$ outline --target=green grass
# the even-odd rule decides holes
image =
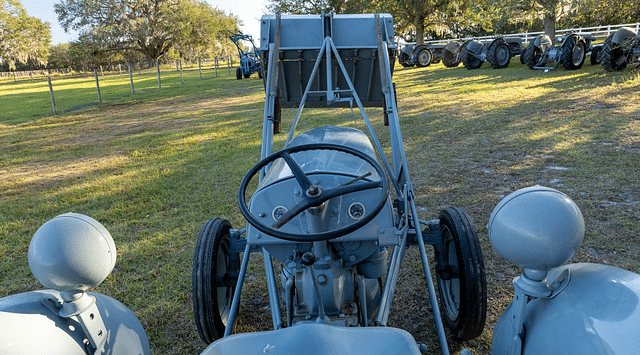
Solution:
[[[136,77],[145,92],[131,96],[127,76],[101,79],[101,88],[108,103],[85,110],[52,116],[47,85],[41,93],[30,82],[0,83],[0,147],[0,297],[43,287],[30,274],[26,258],[30,237],[46,220],[65,212],[85,213],[101,222],[112,233],[119,252],[115,271],[95,290],[121,300],[138,315],[148,334],[154,354],[193,354],[204,350],[193,324],[190,283],[193,249],[200,226],[213,216],[229,219],[234,227],[242,227],[244,222],[237,207],[236,194],[240,179],[259,158],[264,96],[261,79],[237,80],[223,71],[218,79],[198,80],[197,70],[188,73],[182,86],[177,72],[164,71],[162,90],[158,90],[154,72]],[[490,285],[488,324],[482,337],[466,343],[450,343],[453,353],[467,346],[479,354],[489,354],[493,325],[508,303],[512,292],[511,279],[521,271],[498,257],[490,246],[485,225],[494,206],[512,190],[536,184],[558,188],[573,198],[582,210],[588,228],[584,245],[573,261],[604,262],[640,273],[638,242],[640,213],[640,99],[636,94],[640,85],[639,72],[604,73],[601,68],[587,65],[578,71],[557,70],[546,73],[530,70],[515,61],[506,69],[492,70],[488,66],[472,71],[435,64],[424,69],[396,67],[395,79],[405,147],[421,218],[433,219],[444,206],[453,205],[467,209],[479,230]],[[409,249],[389,323],[408,330],[432,352],[437,352],[437,341],[415,249]],[[270,321],[259,256],[250,269],[238,329],[244,331],[270,328]],[[98,101],[90,79],[55,79],[56,101],[63,105],[65,96]],[[306,110],[298,130],[329,124],[354,125],[349,110]],[[379,108],[367,110],[385,149],[390,146]],[[284,110],[283,132],[288,128],[296,111]],[[23,103],[29,95],[37,96],[43,107]],[[276,136],[276,148],[282,145],[284,134]],[[70,100],[66,107],[81,105],[81,100]]]

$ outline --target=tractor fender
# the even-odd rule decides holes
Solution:
[[[445,50],[446,50],[452,53],[457,53],[458,49],[460,48],[460,44],[457,42],[450,42],[445,46]]]
[[[533,45],[539,48],[544,52],[545,52],[550,48],[554,45],[553,44],[549,36],[547,35],[543,35],[539,37],[538,37],[533,40]]]
[[[619,29],[614,33],[612,40],[613,43],[619,45],[624,45],[629,43],[633,41],[637,36],[636,32],[632,29],[628,27],[624,27]]]
[[[475,57],[476,57],[480,56],[483,52],[484,50],[484,46],[480,41],[476,40],[473,40],[468,43],[466,48],[468,52],[472,53]]]
[[[562,41],[562,45],[563,45],[571,38],[576,38],[576,42],[580,40],[581,36],[578,35],[574,33],[573,33],[564,37],[564,39]]]
[[[401,49],[401,51],[409,56],[411,56],[414,50],[414,45],[410,44],[409,44],[405,46]]]
[[[41,290],[12,295],[0,299],[0,333],[2,337],[0,344],[0,354],[47,354],[86,355],[85,334],[79,321],[76,316],[69,316],[65,317],[55,312],[55,307],[47,305],[50,299],[61,299],[60,292],[55,290]],[[107,330],[106,339],[104,343],[104,353],[116,355],[134,354],[139,355],[149,355],[150,351],[147,337],[141,324],[132,311],[120,302],[108,296],[91,292],[87,294],[93,299]]]
[[[564,277],[566,287],[557,289],[552,296],[533,298],[526,306],[522,355],[563,354],[602,354],[617,355],[637,353],[640,342],[640,334],[637,330],[640,324],[640,275],[607,265],[578,263],[566,265],[550,271],[546,280],[558,280],[558,277]],[[512,321],[516,307],[511,303],[497,322],[494,333],[492,347],[492,355],[504,355],[512,353],[513,339],[517,336]]]

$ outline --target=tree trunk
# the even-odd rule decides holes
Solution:
[[[416,28],[416,45],[423,45],[424,43],[424,20],[422,19],[416,19],[416,21],[414,24]]]
[[[549,8],[546,8],[544,14],[544,26],[545,34],[550,37],[551,41],[555,46],[555,41],[556,19],[556,5],[552,6],[549,6]]]

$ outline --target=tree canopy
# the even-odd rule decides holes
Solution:
[[[133,50],[141,53],[150,59],[157,60],[174,48],[182,54],[197,52],[201,54],[207,54],[226,45],[223,41],[225,29],[236,30],[239,24],[239,19],[232,15],[227,15],[222,11],[211,8],[205,1],[191,0],[63,0],[54,6],[60,22],[64,30],[73,29],[79,31],[82,37],[93,44],[96,52],[114,52],[126,50]]]
[[[51,39],[50,24],[28,15],[19,0],[0,0],[0,62],[8,64],[9,70],[15,70],[17,61],[24,63],[31,61],[41,64],[45,63],[48,53],[48,49]]]

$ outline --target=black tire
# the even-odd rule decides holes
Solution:
[[[250,78],[251,74],[245,74],[244,77],[245,78],[247,79]]]
[[[417,49],[416,60],[416,64],[415,62],[416,67],[426,67],[430,65],[432,61],[433,57],[433,53],[432,52],[428,47],[424,46],[419,46],[415,49]]]
[[[511,57],[511,52],[508,43],[502,38],[497,38],[493,41],[492,41],[487,50],[487,60],[491,65],[493,69],[500,69],[505,68],[509,65]]]
[[[451,277],[447,280],[441,278],[439,273],[437,278],[438,290],[441,306],[442,317],[445,323],[455,338],[463,340],[473,339],[482,334],[486,320],[487,304],[487,290],[484,263],[481,249],[477,235],[469,217],[463,209],[452,207],[441,211],[439,216],[444,248],[444,252],[448,259]]]
[[[205,223],[199,233],[195,248],[192,275],[192,299],[196,328],[201,339],[207,344],[221,338],[224,334],[237,279],[237,270],[239,270],[239,260],[238,255],[230,256],[230,224],[226,219],[214,218]],[[236,280],[229,279],[228,275],[236,275]],[[217,284],[223,280],[225,284]]]
[[[542,50],[538,47],[534,45],[531,42],[527,48],[524,53],[524,59],[525,63],[530,69],[534,69],[535,65],[536,66],[543,54]]]
[[[237,68],[236,71],[236,76],[237,80],[241,80],[242,78],[242,73],[241,68]]]
[[[586,44],[583,38],[577,35],[573,34],[566,39],[562,45],[560,60],[560,62],[566,70],[575,70],[580,69],[583,65],[585,60],[586,54]]]
[[[474,56],[468,49],[467,51],[468,45],[467,41],[461,48],[459,56],[462,62],[466,69],[471,70],[480,68],[483,63],[481,59]]]
[[[602,65],[605,71],[609,72],[620,71],[626,68],[627,64],[626,59],[623,48],[613,42],[613,33],[605,41],[602,50]]]
[[[411,67],[414,65],[410,60],[410,56],[407,54],[401,51],[399,53],[398,60],[400,64],[404,67]]]
[[[260,65],[258,65],[257,71],[258,77],[259,79],[263,79],[263,75],[262,66]]]
[[[460,63],[457,59],[457,54],[450,51],[445,48],[445,49],[442,50],[442,62],[445,67],[457,67]]]
[[[593,65],[597,65],[601,63],[601,58],[598,58],[601,52],[602,48],[602,46],[594,46],[591,52],[590,57],[590,64]]]

